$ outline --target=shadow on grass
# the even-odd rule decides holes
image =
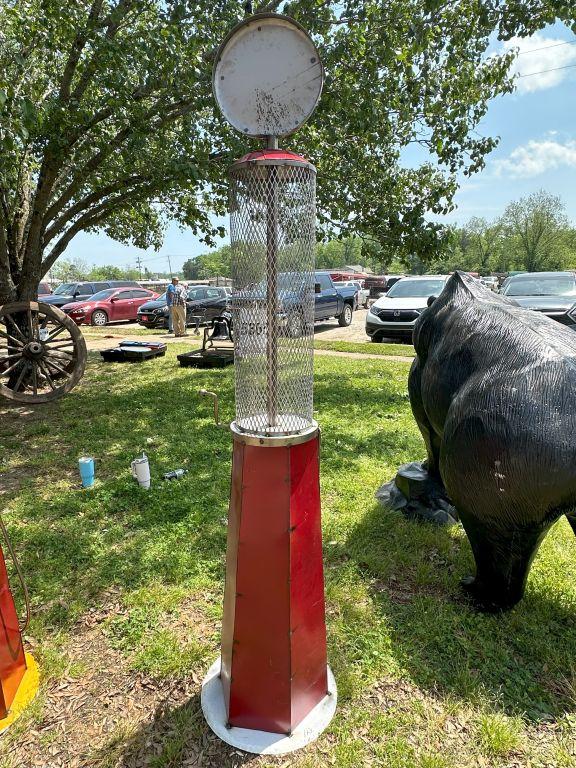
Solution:
[[[218,766],[218,768],[235,768],[252,763],[259,757],[239,751],[218,739],[205,722],[200,703],[200,694],[197,694],[183,704],[171,707],[165,703],[157,708],[152,718],[138,727],[126,741],[125,734],[121,734],[117,740],[108,743],[92,756],[90,764],[97,768],[110,765],[113,758],[116,768],[134,768],[138,766],[152,765],[156,768],[170,768],[183,765],[206,766]]]
[[[165,358],[132,365],[105,364],[93,353],[83,382],[70,394],[24,415],[17,407],[9,417],[11,439],[20,441],[16,463],[24,481],[17,493],[9,492],[7,520],[33,596],[35,615],[47,629],[69,626],[111,585],[134,590],[153,579],[176,585],[201,580],[221,588],[226,534],[225,521],[229,496],[231,441],[228,430],[215,427],[210,402],[198,396],[200,387],[219,392],[222,418],[228,420],[233,412],[233,371],[180,369],[171,348]],[[331,424],[330,413],[340,416],[344,408],[355,414],[385,408],[393,412],[408,407],[400,375],[392,385],[384,376],[371,386],[353,374],[338,376],[343,363],[325,363],[318,377],[319,404],[326,414],[327,437],[323,444],[323,462],[330,473],[355,460],[362,452],[375,456],[382,453],[383,441],[360,430],[355,435],[342,424]],[[89,492],[69,484],[77,472],[77,458],[84,453],[96,457],[96,484]],[[129,462],[144,449],[150,458],[153,485],[149,491],[141,490],[130,476]],[[181,480],[169,483],[160,480],[163,472],[180,467],[189,469]],[[346,442],[348,453],[343,456],[339,439]]]
[[[214,426],[210,404],[196,394],[201,387],[221,391],[224,414],[231,411],[232,377],[228,372],[191,371],[178,368],[173,359],[127,366],[101,364],[97,355],[90,355],[90,365],[83,383],[69,395],[25,415],[16,407],[9,416],[10,433],[19,438],[19,456],[12,461],[23,479],[18,489],[13,482],[1,501],[7,508],[7,522],[33,598],[34,616],[47,628],[69,627],[108,587],[118,584],[129,591],[157,579],[168,585],[199,580],[220,584],[223,575],[230,468],[230,440],[227,432]],[[69,484],[70,477],[77,477],[77,458],[84,453],[96,457],[96,484],[89,491]],[[141,490],[130,476],[129,462],[144,450],[149,454],[153,481],[150,491]],[[161,481],[162,473],[180,467],[188,469],[186,477],[172,483]]]
[[[480,705],[490,704],[511,714],[525,716],[532,720],[553,719],[575,708],[574,667],[576,660],[576,609],[572,601],[563,599],[562,589],[553,589],[540,574],[529,582],[526,596],[514,610],[500,615],[486,615],[476,612],[466,601],[459,588],[459,579],[475,570],[468,542],[459,526],[452,529],[407,521],[400,515],[376,505],[350,533],[345,546],[346,556],[353,560],[366,581],[373,606],[389,628],[392,654],[414,682],[436,694],[453,696]]]

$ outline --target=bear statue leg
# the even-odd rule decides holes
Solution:
[[[429,473],[443,486],[440,474],[440,438],[433,429],[429,421],[424,408],[421,392],[421,372],[419,360],[417,358],[412,365],[409,376],[408,386],[411,408],[418,427],[422,435],[427,451],[427,463],[426,467]]]
[[[569,512],[565,513],[568,521],[575,535],[576,535],[576,509],[573,509]]]
[[[539,546],[551,524],[551,519],[537,526],[504,529],[482,524],[465,514],[460,506],[461,518],[472,548],[476,564],[476,576],[464,578],[461,582],[462,586],[479,610],[494,612],[510,609],[522,598],[530,566]]]

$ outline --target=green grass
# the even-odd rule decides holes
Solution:
[[[390,356],[415,356],[415,351],[413,345],[390,343],[371,343],[355,342],[314,340],[314,348],[321,350],[328,350],[352,353],[372,354]]]
[[[117,325],[113,323],[102,327],[83,325],[79,327],[85,337],[101,337],[109,335],[132,337],[130,336],[141,335],[147,336],[152,335],[166,335],[167,329],[147,328],[135,323]]]
[[[406,389],[409,363],[322,357],[316,358],[315,415],[322,427],[322,488],[329,655],[339,688],[338,715],[318,744],[281,762],[263,758],[254,762],[256,766],[424,768],[576,766],[576,585],[574,579],[574,538],[564,519],[548,535],[532,567],[524,601],[503,616],[477,614],[462,598],[457,581],[474,568],[468,541],[459,526],[448,529],[412,523],[377,506],[373,492],[400,464],[423,456],[423,445],[411,415]],[[5,479],[4,517],[24,568],[32,597],[34,617],[30,630],[45,675],[44,692],[54,690],[62,679],[83,675],[83,661],[75,654],[74,639],[91,609],[115,603],[100,625],[101,642],[120,656],[122,669],[157,680],[200,680],[218,651],[231,457],[231,435],[213,424],[210,403],[196,394],[201,387],[219,392],[223,420],[233,416],[233,371],[180,369],[174,357],[181,348],[173,344],[162,359],[131,366],[102,363],[93,353],[83,382],[69,395],[28,414],[9,409],[0,414],[0,483]],[[90,768],[127,765],[138,748],[143,756],[153,740],[159,750],[147,764],[162,768],[176,768],[208,738],[196,694],[187,704],[162,711],[155,721],[161,736],[150,737],[151,712],[145,727],[123,722],[113,731],[83,745]],[[27,765],[17,747],[19,735],[51,715],[44,695],[25,720],[0,742],[0,766]],[[150,457],[153,481],[150,491],[141,490],[130,477],[129,462],[144,449]],[[84,452],[96,456],[97,480],[92,491],[79,489],[76,461]],[[243,763],[238,754],[224,748],[206,764],[229,768]],[[164,485],[160,474],[180,466],[190,471],[182,480]],[[38,748],[50,765],[49,740]]]

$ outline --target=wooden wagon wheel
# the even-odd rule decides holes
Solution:
[[[0,305],[0,394],[15,401],[33,404],[51,401],[70,391],[78,382],[84,373],[87,355],[86,343],[76,323],[57,307],[37,302],[22,301]]]

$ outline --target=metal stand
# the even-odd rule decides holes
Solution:
[[[336,684],[327,666],[319,484],[319,436],[317,424],[301,435],[266,437],[243,434],[233,423],[232,432],[234,440],[231,500],[229,514],[226,583],[222,632],[222,657],[211,669],[203,684],[202,705],[208,723],[224,741],[255,753],[278,754],[294,750],[315,739],[331,720],[336,706]]]
[[[278,366],[277,339],[278,302],[277,289],[277,276],[278,272],[277,257],[278,246],[277,237],[277,166],[269,166],[268,171],[269,199],[267,210],[267,249],[266,262],[267,296],[267,402],[268,426],[272,428],[277,427],[277,388]],[[278,141],[276,137],[270,135],[267,139],[267,149],[278,149]]]
[[[331,722],[337,708],[337,691],[334,677],[329,667],[327,669],[328,693],[296,727],[290,735],[273,733],[266,731],[237,727],[230,727],[227,717],[223,688],[220,676],[221,661],[219,657],[211,666],[203,682],[201,696],[201,704],[204,716],[211,729],[222,741],[242,750],[256,754],[279,755],[295,751],[316,740]]]

